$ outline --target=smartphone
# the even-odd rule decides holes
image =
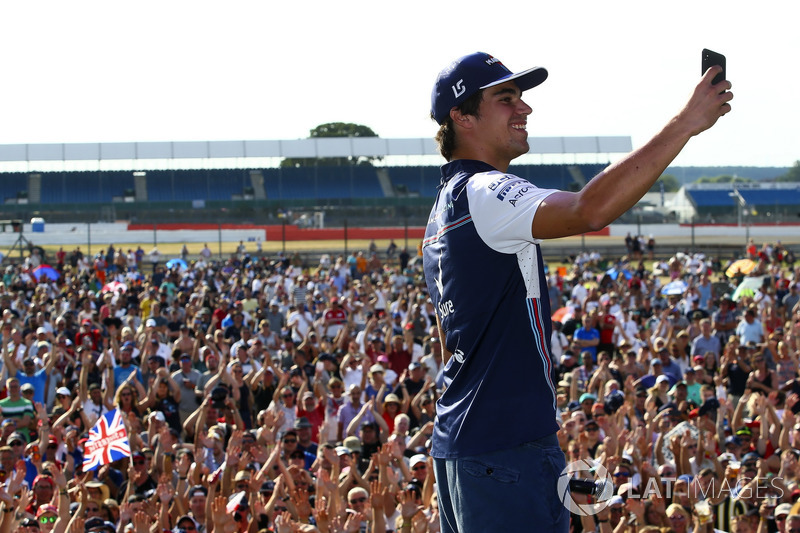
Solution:
[[[702,70],[701,75],[704,75],[707,70],[711,67],[717,65],[722,66],[722,72],[717,74],[711,83],[714,85],[726,79],[726,59],[724,55],[712,51],[708,49],[702,49]]]

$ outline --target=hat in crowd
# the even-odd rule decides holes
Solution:
[[[733,453],[729,452],[725,452],[721,454],[717,458],[719,462],[732,461],[736,460],[736,456]]]
[[[22,434],[18,432],[13,432],[8,438],[6,442],[10,444],[14,442],[19,441],[25,444],[26,440]]]
[[[791,514],[792,504],[786,503],[782,503],[777,506],[774,511],[774,515],[775,519],[780,519],[777,517],[783,516],[785,517]]]
[[[375,364],[370,367],[370,373],[373,374],[371,373],[381,372],[381,373],[385,372],[384,368],[379,364]]]
[[[54,514],[58,517],[58,509],[54,506],[50,504],[44,504],[40,505],[36,512],[36,517],[37,519],[41,516],[46,513],[50,513]]]
[[[36,335],[45,334],[47,334],[47,330],[43,327],[39,326],[36,331]]]
[[[84,526],[84,530],[87,532],[98,532],[107,531],[111,533],[116,533],[116,526],[112,523],[104,520],[100,517],[95,516],[85,521]]]
[[[427,464],[427,456],[424,454],[416,454],[411,457],[409,461],[409,466],[412,468],[417,465],[420,464]]]
[[[251,478],[250,472],[246,470],[241,470],[237,472],[235,476],[234,481],[240,481],[245,480],[249,481]]]
[[[200,495],[204,496],[208,496],[208,490],[205,486],[201,485],[195,485],[191,487],[189,493],[189,497],[200,496]]]
[[[624,403],[625,399],[624,393],[618,390],[616,390],[609,393],[604,400],[603,405],[604,412],[609,415],[615,414]]]
[[[665,383],[663,382],[669,383],[669,378],[665,375],[659,375],[656,379],[655,383],[658,385],[658,384]]]
[[[55,482],[51,476],[47,475],[40,474],[35,477],[33,482],[32,487],[36,487],[40,482],[48,483],[51,487],[55,488]]]
[[[408,367],[409,371],[411,371],[422,368],[422,365],[418,362],[411,362]]]
[[[657,412],[661,412],[666,411],[671,414],[672,413],[676,413],[678,410],[678,406],[673,402],[668,402],[660,407]]]
[[[536,67],[520,72],[514,73],[505,66],[496,58],[484,52],[476,52],[457,59],[440,72],[434,85],[431,96],[431,115],[438,124],[443,124],[449,115],[450,110],[454,107],[458,106],[480,90],[501,84],[508,81],[514,81],[521,92],[530,89],[544,82],[547,77],[547,72],[544,68]]]
[[[336,455],[340,457],[344,455],[350,455],[351,453],[350,449],[344,446],[336,446],[335,449]]]
[[[102,502],[110,497],[110,490],[108,486],[104,483],[100,481],[95,480],[84,483],[87,489],[97,489],[101,491],[101,497],[98,501]]]
[[[81,321],[81,325],[91,325],[92,323],[92,321],[91,320],[87,318],[88,319],[84,319]]]
[[[735,436],[727,436],[725,440],[725,445],[731,445],[740,446],[741,444],[741,440],[739,437]]]
[[[136,344],[132,341],[126,341],[126,342],[122,344],[121,348],[123,351],[134,350]]]
[[[308,418],[304,417],[300,417],[295,421],[294,426],[295,429],[302,429],[311,428],[313,427]],[[312,394],[311,392],[312,396],[313,398],[313,392]]]
[[[362,453],[362,449],[360,440],[356,436],[351,436],[344,439],[343,444],[346,447],[352,452],[358,453]]]
[[[323,353],[319,355],[318,360],[319,361],[329,361],[335,363],[337,362],[336,358],[334,355],[327,353]]]
[[[384,397],[384,404],[393,403],[401,404],[399,403],[401,403],[400,399],[396,394],[392,393],[388,394]]]
[[[180,360],[182,361],[186,360],[187,361],[191,361],[191,356],[187,353],[182,353],[180,356]]]
[[[739,428],[738,428],[735,433],[738,436],[744,436],[748,437],[752,436],[753,432],[752,431],[749,427],[744,426]]]
[[[156,327],[156,322],[154,318],[150,318],[146,320],[145,325],[147,327]]]
[[[624,503],[624,499],[619,495],[613,495],[608,501],[608,505],[609,507],[617,505],[623,505]]]
[[[657,358],[653,358],[650,362],[650,367],[652,368],[657,365],[663,366],[662,362],[661,360]]]
[[[743,463],[751,461],[756,461],[761,458],[760,457],[756,452],[749,452],[743,456],[741,462]]]
[[[384,363],[389,364],[390,362],[388,356],[384,355],[379,355],[377,358],[377,362],[380,363]]]
[[[314,392],[310,391],[305,391],[302,396],[303,401],[304,400],[310,398],[315,398]]]
[[[712,397],[708,399],[700,406],[698,415],[702,416],[706,414],[713,413],[720,407],[720,403],[717,399]]]
[[[263,482],[259,490],[259,493],[264,494],[270,493],[274,492],[275,484],[275,482],[271,480],[266,480],[268,481]]]
[[[21,391],[24,392],[29,391],[33,391],[35,390],[33,385],[30,383],[24,383],[20,388]]]
[[[579,401],[579,403],[583,404],[582,403],[587,400],[596,401],[597,399],[596,395],[589,393],[584,393],[580,396]]]
[[[188,515],[183,515],[177,519],[176,523],[176,527],[179,529],[187,525],[187,521],[188,522],[195,527],[195,532],[198,528],[199,524],[192,516]]]

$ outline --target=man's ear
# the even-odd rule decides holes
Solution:
[[[474,117],[472,115],[464,114],[458,107],[453,107],[450,111],[450,116],[453,121],[454,125],[467,128],[471,128],[472,126]]]

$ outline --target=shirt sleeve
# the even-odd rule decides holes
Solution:
[[[516,253],[533,243],[539,243],[532,235],[532,221],[543,200],[558,190],[540,189],[526,180],[513,175],[491,172],[474,176],[467,185],[467,191],[471,214],[476,230],[483,241],[494,250],[504,253]]]

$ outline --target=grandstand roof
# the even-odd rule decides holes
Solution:
[[[144,142],[112,143],[40,144],[26,144],[0,145],[0,162],[67,161],[143,160],[166,159],[274,158],[285,158],[413,156],[438,155],[435,142],[429,138],[393,139],[374,137],[347,137],[343,138],[315,138],[291,140],[231,141]],[[530,137],[531,154],[594,154],[625,153],[633,149],[630,137]]]

